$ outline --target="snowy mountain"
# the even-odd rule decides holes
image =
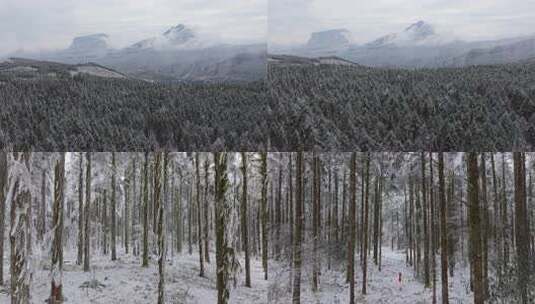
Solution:
[[[145,39],[138,42],[126,48],[130,51],[133,51],[154,48],[201,48],[207,45],[207,41],[202,43],[196,32],[192,29],[182,24],[174,26],[167,30],[159,36]]]
[[[335,30],[330,30],[312,33],[307,43],[307,48],[318,49],[334,49],[347,47],[350,43],[350,34],[348,30],[344,29],[333,29]]]
[[[182,24],[173,27],[163,33],[163,36],[168,39],[168,40],[174,44],[183,44],[189,42],[194,39],[196,38],[196,34],[189,28]]]
[[[95,34],[77,37],[74,38],[70,46],[69,46],[68,50],[74,52],[85,52],[94,51],[105,50],[109,48],[108,44],[109,36],[100,32],[99,34]]]
[[[266,73],[266,62],[267,46],[263,44],[242,45],[236,44],[223,44],[198,34],[195,30],[183,24],[179,24],[171,27],[158,36],[147,38],[122,49],[112,49],[109,45],[110,38],[105,34],[96,34],[78,37],[74,38],[69,47],[61,51],[33,53],[14,54],[14,56],[72,64],[95,62],[131,76],[151,80],[174,81],[252,81],[264,78]]]
[[[435,32],[433,26],[423,21],[419,21],[412,24],[399,33],[394,33],[383,36],[365,45],[368,47],[381,47],[391,45],[404,46],[420,44],[427,44],[440,42],[440,37]]]
[[[76,37],[72,41],[70,46],[65,50],[59,53],[59,57],[63,57],[67,59],[68,63],[84,63],[89,62],[102,57],[106,55],[111,49],[109,45],[109,36],[102,33],[97,33],[99,34],[94,34]]]
[[[395,67],[412,68],[435,67],[457,67],[469,65],[495,64],[517,62],[535,57],[535,36],[519,37],[486,41],[468,41],[456,40],[436,30],[433,25],[424,21],[419,21],[409,25],[398,32],[387,34],[362,45],[353,44],[349,38],[350,34],[347,30],[330,30],[312,33],[309,40],[305,45],[276,49],[276,54],[284,54],[317,58],[328,56],[336,56],[362,65],[378,67]]]

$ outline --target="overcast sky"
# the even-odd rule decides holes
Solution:
[[[229,42],[265,42],[267,34],[267,0],[0,0],[0,55],[17,50],[57,49],[67,47],[75,36],[97,33],[107,33],[115,47],[121,47],[160,34],[171,26],[181,23],[192,26],[199,31],[209,33]]]
[[[535,0],[270,0],[268,28],[270,43],[284,44],[305,43],[311,32],[337,28],[346,28],[352,32],[354,40],[359,43],[367,42],[389,33],[400,31],[416,21],[423,20],[433,25],[437,31],[466,40],[490,39],[523,35],[535,33]]]

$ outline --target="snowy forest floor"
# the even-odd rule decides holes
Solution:
[[[139,257],[118,253],[118,261],[112,262],[108,256],[93,256],[91,260],[92,271],[87,273],[82,271],[82,267],[75,264],[75,252],[70,252],[65,256],[63,285],[66,303],[155,303],[157,296],[158,276],[156,259],[152,259],[148,268],[141,268]],[[406,266],[404,252],[392,251],[384,246],[381,271],[370,261],[368,265],[368,293],[365,297],[361,294],[362,282],[362,274],[357,255],[356,260],[356,303],[431,303],[432,289],[425,289],[422,282],[414,277],[412,268]],[[165,271],[165,291],[167,303],[217,303],[215,275],[215,255],[211,253],[211,263],[205,265],[205,277],[199,277],[198,251],[190,255],[186,252],[168,259]],[[271,303],[291,303],[291,292],[288,267],[269,260],[269,280],[264,281],[261,260],[255,257],[251,261],[251,270],[252,288],[244,287],[244,273],[238,273],[236,288],[231,289],[230,303],[252,303],[256,304]],[[321,304],[349,303],[349,285],[345,283],[344,263],[333,263],[331,270],[327,270],[327,263],[323,261],[323,272],[320,278],[320,290],[314,294],[311,289],[310,266],[305,262],[302,277],[301,303]],[[49,265],[43,262],[34,272],[31,290],[32,303],[44,303],[50,292]],[[466,271],[457,271],[454,278],[450,280],[450,303],[455,304],[472,302],[468,284],[470,280]],[[9,297],[5,287],[0,286],[0,303],[9,303]],[[440,274],[437,270],[437,298],[440,299]],[[402,273],[402,283],[401,288],[397,281],[398,273]],[[9,285],[9,274],[4,281]],[[438,257],[436,270],[440,269]],[[9,270],[7,262],[3,269]]]

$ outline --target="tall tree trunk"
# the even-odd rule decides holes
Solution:
[[[500,198],[498,192],[498,185],[494,157],[494,153],[490,153],[491,161],[492,178],[493,186],[493,219],[494,223],[493,228],[493,235],[494,243],[493,241],[494,251],[497,256],[497,260],[498,262],[496,266],[497,270],[497,274],[500,279],[501,277],[501,264],[502,259],[501,240],[500,214],[499,204]]]
[[[430,196],[429,194],[430,200],[430,209],[431,217],[430,215],[431,225],[431,264],[432,270],[431,268],[432,282],[432,295],[433,293],[432,302],[434,304],[436,304],[436,261],[435,257],[436,253],[436,244],[435,221],[435,210],[434,191],[434,187],[433,164],[433,155],[430,151],[429,156],[430,178],[430,184],[429,188]]]
[[[526,200],[526,188],[525,165],[525,154],[521,152],[514,152],[513,155],[514,162],[515,188],[514,194],[515,202],[515,231],[517,256],[518,287],[520,292],[520,297],[523,304],[528,304],[528,285],[530,273],[529,254],[529,243],[528,216]]]
[[[506,271],[509,260],[509,247],[508,240],[510,236],[508,234],[508,227],[507,218],[508,210],[507,205],[506,186],[505,165],[506,167],[505,160],[505,153],[502,153],[502,216],[501,225],[502,229],[503,251],[503,255],[502,270]]]
[[[480,157],[481,161],[480,166],[481,193],[482,211],[481,217],[482,223],[482,247],[483,281],[483,285],[485,296],[487,299],[488,291],[488,242],[490,229],[489,224],[488,206],[487,193],[486,159],[485,155],[483,152]]]
[[[204,245],[205,259],[207,263],[210,263],[209,246],[209,209],[210,209],[208,197],[209,191],[209,160],[207,156],[205,159],[204,165],[205,177],[205,185],[204,208]]]
[[[139,235],[138,228],[137,228],[139,224],[137,215],[139,211],[136,204],[137,200],[136,192],[137,186],[136,180],[137,170],[137,155],[134,155],[132,161],[132,196],[131,200],[132,204],[131,219],[131,226],[130,230],[131,238],[130,236],[131,242],[132,251],[135,257],[139,254],[137,246],[138,239]]]
[[[193,191],[193,182],[189,182],[189,188],[187,196],[188,206],[188,252],[190,256],[193,252],[193,249],[192,245],[193,241],[192,242],[193,214],[193,199],[192,195]]]
[[[268,278],[268,237],[269,233],[268,228],[268,216],[267,203],[267,190],[268,186],[267,171],[267,152],[263,152],[260,154],[261,158],[260,172],[261,176],[261,215],[262,235],[262,265],[264,272],[264,279],[267,280]]]
[[[226,224],[228,219],[229,221],[228,215],[230,207],[226,199],[226,193],[229,186],[229,182],[227,174],[227,163],[228,155],[225,153],[216,152],[214,154],[215,172],[216,170],[215,179],[216,198],[215,205],[215,219],[216,223],[215,227],[216,235],[216,269],[217,277],[216,284],[218,292],[218,304],[228,304],[230,294],[228,287],[229,274],[231,265],[229,265],[229,260],[231,252],[230,245],[231,247],[230,240],[227,239],[226,233]]]
[[[200,194],[201,196],[200,177],[199,154],[197,151],[195,154],[195,170],[196,174],[195,178],[196,182],[196,194],[197,218],[198,244],[200,268],[199,272],[199,276],[204,277],[203,249],[202,227],[201,218],[201,203]]]
[[[334,175],[334,184],[333,205],[333,218],[332,222],[333,228],[334,241],[338,242],[339,238],[338,207],[338,195],[339,187],[338,182],[339,184],[338,178],[339,178],[338,174],[338,170],[335,170]]]
[[[275,209],[275,225],[276,231],[275,254],[275,259],[279,260],[281,256],[281,237],[282,215],[282,180],[283,176],[282,171],[282,160],[280,152],[279,154],[279,159],[280,163],[279,167],[278,190],[277,199]]]
[[[164,293],[165,285],[165,272],[164,268],[165,264],[165,241],[164,218],[164,205],[161,199],[161,178],[162,168],[161,164],[162,152],[157,152],[155,156],[154,171],[154,194],[155,206],[157,206],[157,210],[155,211],[157,216],[157,221],[158,253],[158,270],[159,274],[158,289],[158,297],[157,304],[163,304],[165,301]]]
[[[378,175],[375,180],[374,191],[374,200],[373,209],[373,260],[375,265],[378,265],[378,256],[379,224],[379,201],[380,197],[379,192],[379,185],[380,179]]]
[[[444,157],[442,152],[440,152],[438,157],[439,189],[440,211],[440,217],[441,257],[441,275],[442,297],[442,304],[449,304],[448,285],[448,237],[447,214],[447,209],[445,193],[444,162]]]
[[[342,201],[341,222],[340,229],[341,227],[340,237],[342,241],[346,240],[345,234],[346,230],[346,179],[346,172],[345,168],[343,172],[342,189]]]
[[[448,266],[449,274],[452,278],[454,276],[455,260],[455,251],[457,247],[458,237],[458,231],[460,227],[457,226],[457,218],[460,211],[457,209],[457,205],[454,198],[455,194],[455,177],[452,171],[450,175],[450,185],[449,194],[447,200],[447,216],[448,218],[447,229],[449,232],[447,237],[448,247]]]
[[[90,214],[91,198],[91,177],[92,179],[91,170],[91,152],[86,152],[86,185],[85,189],[86,193],[85,198],[84,224],[84,272],[88,272],[90,269],[90,226],[91,218]]]
[[[312,291],[315,292],[318,290],[319,262],[318,249],[318,244],[320,236],[319,226],[320,216],[320,165],[320,161],[317,155],[314,152],[313,159],[313,186],[312,191],[313,215],[313,222],[312,226],[313,234],[313,260],[312,287]]]
[[[423,213],[423,221],[424,253],[424,279],[425,287],[427,288],[431,287],[430,280],[429,257],[430,252],[429,239],[428,211],[426,184],[425,169],[426,162],[425,158],[425,154],[423,151],[421,154],[422,186],[422,191]]]
[[[301,266],[302,262],[301,257],[301,244],[303,237],[302,229],[303,217],[302,201],[303,197],[303,152],[299,151],[297,155],[296,170],[296,182],[295,213],[295,230],[293,248],[294,257],[293,260],[293,273],[294,277],[293,280],[292,303],[295,304],[300,304],[301,271]]]
[[[294,253],[293,249],[294,245],[294,231],[295,227],[294,222],[295,217],[294,210],[293,187],[293,180],[292,171],[293,167],[292,160],[292,154],[291,151],[288,155],[288,181],[289,203],[289,225],[288,223],[289,230],[290,248],[289,253],[290,261],[290,271],[288,288],[289,292],[293,286],[292,281],[294,273],[293,274]]]
[[[179,176],[178,188],[176,197],[176,203],[175,201],[176,207],[176,218],[177,216],[176,225],[176,240],[177,252],[180,253],[182,252],[182,247],[183,237],[182,239],[183,231],[183,223],[182,200],[182,188],[183,190],[182,182],[182,178],[183,177]]]
[[[54,171],[55,175],[54,184],[54,194],[53,217],[53,232],[54,234],[52,244],[51,284],[51,293],[49,303],[54,304],[63,302],[62,286],[63,268],[63,245],[62,240],[64,221],[63,216],[64,194],[65,161],[65,154],[61,153],[60,158],[56,163]]]
[[[102,216],[101,222],[103,238],[102,242],[103,254],[103,255],[107,255],[108,253],[108,237],[110,230],[109,232],[108,221],[108,215],[107,190],[105,189],[104,188],[101,199],[97,199],[96,210],[101,210]],[[102,205],[99,209],[99,202]],[[98,244],[98,239],[97,242]]]
[[[149,152],[145,152],[144,166],[143,171],[143,210],[142,214],[143,218],[143,250],[142,263],[142,267],[148,267],[148,234],[149,226],[148,228],[149,215],[148,208],[149,210],[148,199],[148,182],[149,184],[148,175],[148,164]]]
[[[78,196],[78,229],[77,252],[77,260],[76,265],[82,265],[83,253],[84,241],[83,237],[84,233],[83,234],[84,226],[84,211],[83,200],[84,196],[83,191],[83,183],[84,179],[83,176],[84,172],[83,167],[83,154],[81,151],[79,154],[79,173]]]
[[[5,225],[5,214],[7,209],[5,204],[6,200],[6,195],[8,176],[8,169],[7,152],[0,152],[0,285],[4,284],[3,270],[4,260],[4,247]]]
[[[115,152],[112,152],[112,169],[111,192],[111,209],[110,213],[111,225],[111,260],[114,261],[117,259],[116,250],[116,230],[117,232],[116,225],[116,167]]]
[[[349,184],[351,199],[350,197],[349,212],[349,235],[348,242],[349,246],[347,256],[348,254],[348,266],[350,289],[350,304],[355,304],[355,251],[356,229],[356,162],[356,154],[354,151],[351,155],[350,170],[350,186]]]
[[[483,274],[482,263],[481,229],[479,193],[479,174],[477,157],[477,153],[467,153],[468,185],[468,194],[469,216],[470,240],[470,253],[473,272],[472,276],[473,280],[474,304],[484,304],[484,298]]]
[[[123,186],[124,184],[124,216],[123,220],[124,234],[123,241],[126,255],[127,254],[129,253],[129,246],[130,242],[129,241],[130,211],[129,202],[130,199],[129,194],[130,196],[129,189],[130,185],[129,184],[129,178],[127,171],[129,170],[125,170],[125,176]]]
[[[15,152],[13,155],[13,162],[11,166],[16,174],[12,183],[13,190],[7,193],[12,193],[11,203],[10,232],[9,236],[10,240],[10,253],[11,295],[11,304],[30,304],[30,299],[31,270],[29,263],[29,256],[28,248],[31,244],[29,239],[27,225],[29,221],[27,210],[30,206],[31,202],[30,165],[31,157],[31,153],[21,153]]]
[[[245,254],[245,287],[251,287],[250,268],[249,252],[248,237],[248,226],[247,221],[248,217],[247,208],[247,194],[248,196],[247,187],[247,154],[244,152],[241,153],[242,163],[241,169],[242,173],[242,186],[241,209],[240,207],[241,215],[241,222],[242,244],[242,248]]]
[[[409,208],[408,215],[409,221],[408,225],[409,235],[409,246],[410,250],[409,255],[409,265],[413,266],[415,262],[414,259],[414,237],[413,233],[414,229],[414,199],[413,195],[412,176],[409,176]]]
[[[41,182],[41,201],[38,214],[39,218],[39,223],[37,228],[38,234],[38,240],[42,242],[46,231],[46,170],[42,169]]]
[[[367,294],[367,264],[368,242],[368,219],[369,209],[368,205],[369,195],[370,165],[370,155],[368,152],[365,157],[366,168],[365,175],[365,193],[364,206],[363,229],[363,250],[362,267],[363,277],[362,290],[362,294]]]

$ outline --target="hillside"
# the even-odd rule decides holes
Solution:
[[[0,63],[0,79],[3,78],[41,79],[45,78],[52,79],[57,79],[63,77],[70,77],[81,74],[96,76],[104,78],[127,78],[127,76],[114,70],[95,63],[77,64],[69,64],[47,61],[43,61],[21,58],[11,58]]]

